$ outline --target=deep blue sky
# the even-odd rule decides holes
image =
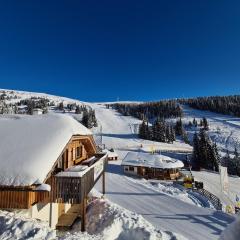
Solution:
[[[0,9],[0,88],[4,88],[44,92],[76,98],[88,101],[107,101],[114,100],[118,97],[122,100],[153,100],[165,98],[185,97],[209,95],[239,94],[240,86],[240,1],[182,0],[147,1],[137,0],[82,1],[60,0],[56,1],[32,0],[14,1],[6,0],[1,2]]]

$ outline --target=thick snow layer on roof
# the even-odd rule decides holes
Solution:
[[[171,158],[163,155],[157,154],[153,154],[138,152],[129,152],[123,160],[122,163],[122,165],[134,166],[139,166],[156,168],[167,169],[177,168],[181,168],[185,165],[182,162],[182,161]]]
[[[118,155],[115,151],[113,152],[106,149],[105,149],[101,152],[107,153],[107,154],[109,158],[113,158],[118,157]]]
[[[0,185],[15,185],[13,186],[25,185],[24,186],[33,184],[35,182],[42,183],[55,162],[70,139],[74,135],[91,135],[91,131],[86,128],[71,117],[72,116],[61,114],[48,114],[44,115],[37,115],[33,116],[25,115],[4,115],[0,116],[0,133],[1,137],[0,142]]]

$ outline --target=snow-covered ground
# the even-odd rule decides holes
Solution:
[[[79,239],[88,240],[125,240],[129,239],[134,240],[182,240],[186,239],[182,235],[161,231],[155,227],[141,216],[133,212],[127,210],[105,199],[95,198],[88,207],[87,216],[87,232],[83,233],[80,230],[80,222],[75,224],[73,229],[68,232],[62,232],[58,233],[48,227],[47,223],[31,219],[24,215],[23,213],[0,211],[0,239],[3,240],[23,239],[38,240],[51,240],[55,239],[62,240],[75,240]],[[96,191],[94,191],[95,196]]]
[[[144,218],[140,215],[125,209],[116,204],[111,203],[109,200],[103,199],[97,199],[90,204],[89,209],[87,213],[87,233],[80,233],[80,224],[77,223],[71,231],[62,237],[58,238],[61,240],[71,240],[80,239],[91,240],[89,239],[98,240],[131,240],[166,240],[175,239],[182,240],[186,238],[178,234],[167,232],[161,231],[156,228]]]
[[[134,179],[130,178],[129,180],[134,181],[136,181],[136,183],[145,185],[147,187],[164,194],[168,195],[185,202],[191,204],[201,207],[206,207],[214,209],[214,208],[211,203],[205,197],[198,193],[192,191],[192,190],[184,188],[183,186],[170,181],[154,180],[138,179]]]
[[[134,239],[133,236],[140,238],[146,236],[150,237],[145,239],[158,239],[158,235],[164,239],[181,239],[180,235],[190,239],[198,240],[207,239],[218,239],[221,233],[235,218],[222,212],[214,210],[209,202],[200,196],[182,189],[169,183],[159,182],[150,182],[126,176],[121,171],[120,161],[115,162],[110,162],[106,176],[106,198],[111,201],[98,201],[89,212],[89,231],[92,235],[80,233],[77,228],[60,239],[117,239],[121,240]],[[67,103],[83,104],[91,106],[96,112],[96,116],[99,123],[102,127],[103,142],[107,148],[115,148],[121,160],[129,151],[139,151],[148,152],[152,150],[190,152],[192,151],[192,147],[180,141],[173,142],[175,144],[159,143],[138,139],[137,135],[137,131],[140,121],[130,116],[123,116],[111,109],[107,109],[103,104],[85,103],[75,100],[43,94],[38,94],[17,91],[17,99],[23,99],[32,96],[46,97],[57,103],[64,101]],[[210,124],[210,131],[211,137],[217,141],[218,145],[224,149],[231,147],[233,149],[238,141],[240,128],[239,123],[239,119],[211,113],[184,108],[185,116],[183,120],[187,122],[195,117],[199,119],[206,115]],[[210,187],[217,189],[219,186],[215,180],[209,180]],[[100,192],[101,188],[101,183],[99,182],[96,187]],[[175,238],[173,232],[180,234]],[[120,206],[110,204],[112,202]],[[100,132],[98,127],[95,131]],[[101,220],[96,222],[96,218]]]
[[[142,151],[150,152],[153,147],[155,151],[156,150],[160,150],[162,151],[167,150],[176,151],[182,151],[191,152],[193,147],[180,141],[177,141],[172,144],[156,142],[145,140],[139,139],[137,135],[138,127],[142,121],[138,119],[134,118],[130,116],[124,116],[116,111],[111,109],[107,109],[104,104],[89,104],[95,110],[98,121],[102,128],[103,143],[105,144],[107,148],[112,148],[122,150],[135,150],[141,148]]]
[[[47,223],[27,218],[27,217],[23,216],[23,214],[11,212],[4,211],[0,211],[0,239],[3,240],[24,239],[30,239],[28,240],[37,239],[42,239],[47,240],[54,239],[56,235],[56,232],[50,229],[49,228]]]
[[[200,171],[202,172],[197,171],[193,171],[193,174],[195,178],[195,180],[204,182],[204,188],[215,195],[220,198],[221,202],[225,205],[235,203],[236,195],[240,196],[240,177],[237,177],[229,176],[229,198],[225,196],[221,193],[220,182],[220,178],[219,173],[207,171]]]
[[[229,216],[208,208],[201,208],[194,203],[189,197],[183,197],[184,194],[175,194],[164,193],[153,187],[149,187],[138,180],[123,175],[121,169],[120,162],[110,162],[106,180],[107,198],[116,203],[143,216],[156,227],[160,227],[167,231],[176,232],[181,234],[190,239],[217,239],[221,232],[233,219]],[[102,126],[103,132],[103,142],[108,148],[113,147],[118,150],[118,153],[121,159],[130,151],[138,151],[141,144],[143,150],[150,151],[151,147],[160,148],[163,150],[167,148],[175,150],[192,149],[189,145],[177,141],[173,144],[155,143],[144,140],[139,140],[136,135],[132,130],[131,126],[139,123],[139,120],[133,118],[128,116],[123,116],[113,110],[104,108],[105,106],[92,104],[91,106],[95,109],[97,118]],[[98,186],[100,191],[100,184]]]
[[[156,189],[154,187],[150,187],[137,179],[123,175],[122,169],[120,165],[120,161],[110,162],[108,168],[106,179],[106,198],[110,199],[113,202],[125,208],[135,212],[141,215],[156,227],[166,231],[175,232],[180,234],[189,239],[199,240],[206,239],[217,239],[224,228],[233,221],[233,217],[222,212],[213,210],[214,209],[200,207],[193,203],[190,198],[185,196],[182,198],[183,194],[176,194],[176,196],[170,192],[167,193],[166,190]],[[101,181],[97,185],[97,189],[101,192]]]
[[[201,118],[206,117],[209,123],[209,129],[208,133],[212,140],[217,143],[217,145],[223,154],[228,150],[231,152],[233,152],[236,146],[240,153],[240,118],[235,117],[226,115],[219,114],[207,111],[196,110],[191,108],[187,106],[183,106],[184,108],[184,115],[183,119],[182,119],[184,123],[188,124],[188,122],[193,120],[194,117],[198,122],[199,123]],[[188,134],[189,134],[191,138],[194,133],[196,129],[192,128],[192,130],[188,130]]]

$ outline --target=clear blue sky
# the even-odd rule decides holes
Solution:
[[[44,92],[76,98],[88,101],[107,101],[114,100],[118,97],[122,100],[153,100],[165,98],[185,97],[211,95],[238,94],[240,89],[240,1],[182,0],[162,0],[153,1],[131,0],[61,1],[30,0],[18,1],[7,0],[1,1],[0,10],[0,88],[4,88]]]

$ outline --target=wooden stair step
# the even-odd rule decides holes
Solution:
[[[77,213],[68,213],[61,215],[56,226],[57,229],[67,229],[71,228],[75,221],[79,216],[79,214]]]

